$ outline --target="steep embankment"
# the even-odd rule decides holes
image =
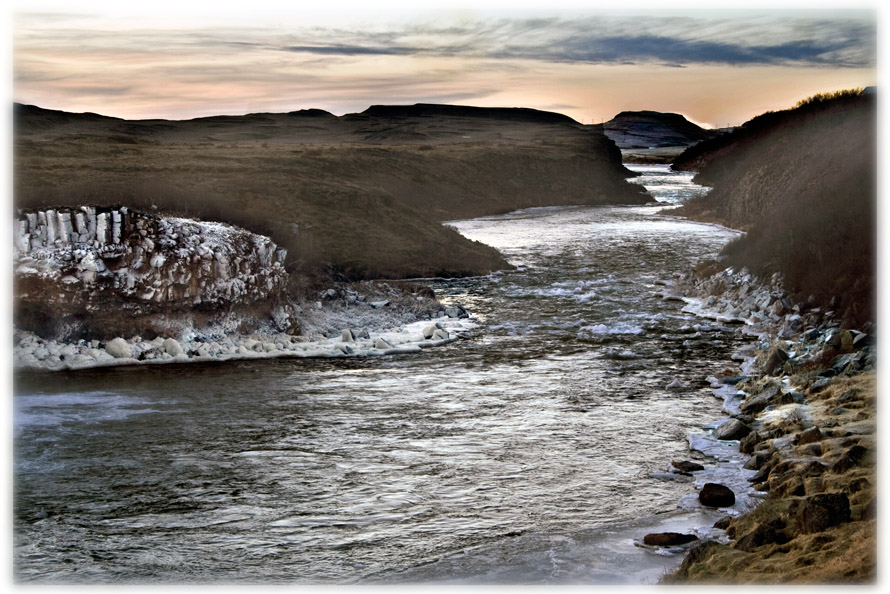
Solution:
[[[140,363],[173,363],[278,357],[305,357],[368,356],[415,352],[456,340],[451,334],[472,328],[462,307],[441,305],[430,290],[408,284],[396,287],[370,281],[328,288],[301,303],[288,292],[289,276],[283,265],[287,253],[266,237],[230,225],[154,215],[120,207],[83,207],[20,212],[14,227],[15,303],[14,363],[17,368],[54,371]]]
[[[375,106],[363,113],[336,117],[321,110],[204,118],[186,121],[129,121],[89,114],[72,114],[16,105],[15,130],[15,195],[17,207],[34,207],[124,204],[150,213],[154,204],[161,212],[232,223],[269,236],[288,251],[287,270],[312,275],[333,273],[344,279],[480,274],[509,266],[493,248],[467,240],[440,221],[498,213],[524,207],[565,204],[644,203],[649,197],[623,180],[631,174],[622,167],[620,153],[598,127],[582,126],[562,115],[523,109],[491,109],[420,105],[391,107]]]
[[[876,143],[876,103],[874,93],[849,92],[835,96],[818,96],[791,110],[761,115],[730,133],[692,147],[675,160],[674,169],[697,170],[696,182],[714,187],[709,195],[689,202],[675,213],[702,220],[711,221],[746,230],[747,234],[723,250],[731,265],[746,266],[761,276],[780,271],[789,292],[799,300],[837,311],[848,325],[858,326],[873,320],[875,283]]]

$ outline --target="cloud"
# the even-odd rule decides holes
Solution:
[[[617,110],[636,107],[640,97],[665,102],[665,110],[682,111],[683,107],[666,100],[679,94],[697,109],[708,100],[702,86],[722,75],[734,86],[728,97],[738,98],[739,89],[763,84],[765,70],[782,72],[780,83],[804,71],[818,70],[818,82],[777,98],[778,106],[819,91],[874,83],[862,70],[875,68],[877,30],[874,13],[849,12],[832,19],[804,14],[772,13],[732,18],[718,16],[590,16],[575,18],[496,18],[454,17],[450,19],[386,21],[386,15],[360,23],[344,19],[322,27],[307,21],[263,24],[251,17],[214,27],[205,20],[170,19],[163,22],[54,15],[46,20],[33,13],[17,20],[14,30],[14,90],[17,100],[73,111],[102,111],[113,115],[174,117],[318,107],[339,113],[360,111],[372,103],[463,103],[544,106],[584,118],[612,110],[598,106],[606,102]],[[704,114],[700,119],[728,121],[723,114]],[[709,72],[710,81],[703,84],[703,71]]]
[[[331,55],[409,55],[443,57],[458,56],[504,60],[511,59],[602,64],[664,63],[676,66],[695,64],[760,65],[827,65],[841,67],[872,67],[875,63],[877,31],[873,20],[865,17],[832,20],[784,17],[736,19],[657,18],[617,19],[592,18],[569,21],[554,18],[465,22],[446,26],[418,24],[374,32],[344,29],[308,31],[298,35],[307,42],[280,47],[285,51]]]
[[[392,47],[374,47],[355,45],[305,45],[303,46],[291,46],[283,48],[288,51],[303,53],[301,52],[328,55],[333,54],[353,56],[356,55],[410,55],[419,53],[423,50],[416,48]]]
[[[740,44],[680,39],[662,36],[646,35],[621,37],[587,38],[572,41],[544,54],[540,57],[556,61],[563,61],[597,63],[633,63],[651,61],[667,62],[673,65],[699,64],[725,64],[729,65],[798,63],[815,65],[836,62],[832,57],[851,45],[851,40],[821,42],[806,40],[770,45],[745,46]],[[520,49],[508,51],[503,56],[519,55],[524,52]]]

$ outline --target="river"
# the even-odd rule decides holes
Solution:
[[[634,543],[649,531],[713,523],[713,512],[677,509],[677,502],[694,488],[688,483],[652,479],[648,473],[667,469],[671,459],[688,459],[686,437],[723,415],[704,378],[725,366],[738,340],[732,330],[681,312],[682,303],[654,297],[661,281],[718,251],[736,232],[717,226],[688,222],[658,211],[702,191],[687,173],[671,173],[666,166],[631,166],[661,204],[649,206],[540,208],[452,223],[466,236],[497,247],[518,270],[480,278],[427,281],[444,301],[462,303],[480,322],[471,338],[417,354],[368,359],[276,360],[123,368],[16,376],[14,393],[14,569],[17,582],[109,583],[450,582],[652,583],[679,563],[682,554],[643,549]],[[687,391],[666,389],[676,378],[690,386]]]

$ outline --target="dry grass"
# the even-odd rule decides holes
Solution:
[[[759,116],[736,131],[692,148],[675,160],[675,168],[699,169],[697,181],[715,187],[710,194],[687,204],[676,213],[749,231],[724,249],[731,265],[744,266],[764,276],[781,271],[787,288],[799,300],[806,301],[812,295],[819,306],[836,311],[850,326],[859,326],[875,318],[876,191],[876,106],[874,96],[842,93],[835,96],[809,101],[797,109]]]
[[[737,541],[760,526],[771,527],[783,533],[788,542],[764,544],[747,551],[724,545],[709,545],[696,561],[687,559],[678,572],[665,578],[665,583],[702,584],[853,584],[872,583],[876,580],[877,546],[876,520],[867,513],[877,491],[876,468],[877,443],[873,432],[849,431],[855,423],[874,421],[876,413],[876,376],[873,371],[854,376],[838,379],[825,389],[809,395],[811,420],[823,432],[823,438],[816,443],[798,445],[792,450],[773,454],[770,478],[770,498],[752,512],[732,520],[726,533]],[[849,500],[852,520],[816,533],[803,534],[793,511],[798,498],[788,493],[793,487],[802,488],[806,496],[822,493],[845,493]],[[851,448],[865,448],[865,455],[845,469],[834,466]],[[815,458],[826,464],[830,471],[807,477],[804,468]],[[787,435],[797,432],[801,427],[790,424],[784,428]],[[847,412],[838,412],[841,405]]]
[[[669,576],[664,583],[705,584],[862,584],[875,582],[877,565],[876,532],[876,520],[853,522],[834,527],[819,533],[799,536],[785,545],[767,545],[754,552],[747,552],[727,547],[715,547],[711,555],[701,563],[694,565],[684,580]]]
[[[267,235],[290,250],[288,268],[310,275],[332,275],[348,279],[481,274],[508,266],[493,248],[467,240],[439,223],[444,220],[494,214],[532,206],[643,201],[638,188],[626,184],[618,150],[598,132],[565,123],[505,122],[480,118],[398,118],[391,120],[361,116],[266,114],[175,122],[153,121],[131,122],[20,107],[17,111],[14,180],[16,205],[26,207],[72,204],[124,204],[206,219],[227,221]]]

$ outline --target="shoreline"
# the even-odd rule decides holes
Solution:
[[[718,481],[755,504],[743,513],[730,513],[713,525],[718,535],[694,540],[683,548],[686,556],[678,568],[661,579],[661,584],[794,582],[799,583],[866,583],[875,581],[875,536],[874,457],[876,451],[874,413],[875,354],[872,336],[841,328],[831,313],[788,301],[777,275],[764,286],[743,271],[724,270],[716,273],[700,264],[695,271],[673,283],[677,293],[665,293],[662,297],[686,300],[685,312],[742,324],[738,332],[752,337],[751,345],[737,349],[732,358],[740,362],[741,375],[729,378],[708,377],[715,396],[724,398],[723,410],[730,416],[710,424],[707,436],[696,441],[690,434],[690,451],[700,450],[702,442],[712,441],[717,448],[731,447],[735,457],[745,462],[740,470],[746,484]],[[697,490],[707,479],[707,469],[692,472]],[[682,497],[679,507],[698,504],[698,492]],[[858,551],[854,561],[846,561],[850,550]],[[692,530],[699,536],[702,527]]]
[[[687,482],[695,490],[679,498],[675,509],[661,513],[669,515],[702,514],[696,520],[708,518],[709,524],[698,523],[674,526],[679,532],[654,532],[646,535],[640,534],[634,539],[635,545],[651,554],[685,556],[700,543],[715,542],[727,545],[732,541],[720,524],[731,518],[742,517],[754,511],[762,502],[763,496],[751,487],[749,480],[757,472],[746,467],[750,457],[740,451],[738,441],[721,438],[718,433],[739,411],[739,405],[746,393],[738,389],[738,381],[751,373],[755,365],[753,350],[757,340],[767,334],[764,321],[741,315],[730,302],[709,301],[702,296],[690,294],[684,277],[660,282],[662,288],[652,293],[656,298],[686,303],[680,311],[730,327],[737,326],[736,332],[749,338],[750,342],[733,351],[723,370],[707,377],[711,394],[722,402],[721,409],[727,416],[718,418],[686,434],[688,458],[668,461],[666,469],[649,473],[649,477],[656,480]],[[719,507],[704,505],[699,501],[699,493],[707,483],[716,483],[730,488],[735,496],[732,504]],[[762,300],[774,287],[758,286],[755,290],[761,293]],[[646,540],[653,537],[663,540],[665,544],[647,544]],[[753,280],[744,274],[739,276],[749,283]],[[681,561],[674,566],[674,572],[682,565]],[[696,465],[694,469],[685,465]]]
[[[105,342],[95,340],[84,345],[43,340],[30,332],[16,330],[18,344],[14,347],[15,373],[46,373],[110,367],[198,363],[287,358],[322,358],[371,357],[417,353],[423,350],[453,343],[478,326],[474,319],[443,316],[435,319],[417,321],[386,329],[362,330],[343,329],[340,336],[313,340],[281,333],[275,334],[225,335],[215,340],[185,341],[160,337],[148,342],[136,337],[126,340],[118,338]],[[25,363],[28,359],[37,360],[32,354],[39,349],[60,353],[49,360],[37,361],[38,365]],[[151,358],[139,358],[148,354]]]

